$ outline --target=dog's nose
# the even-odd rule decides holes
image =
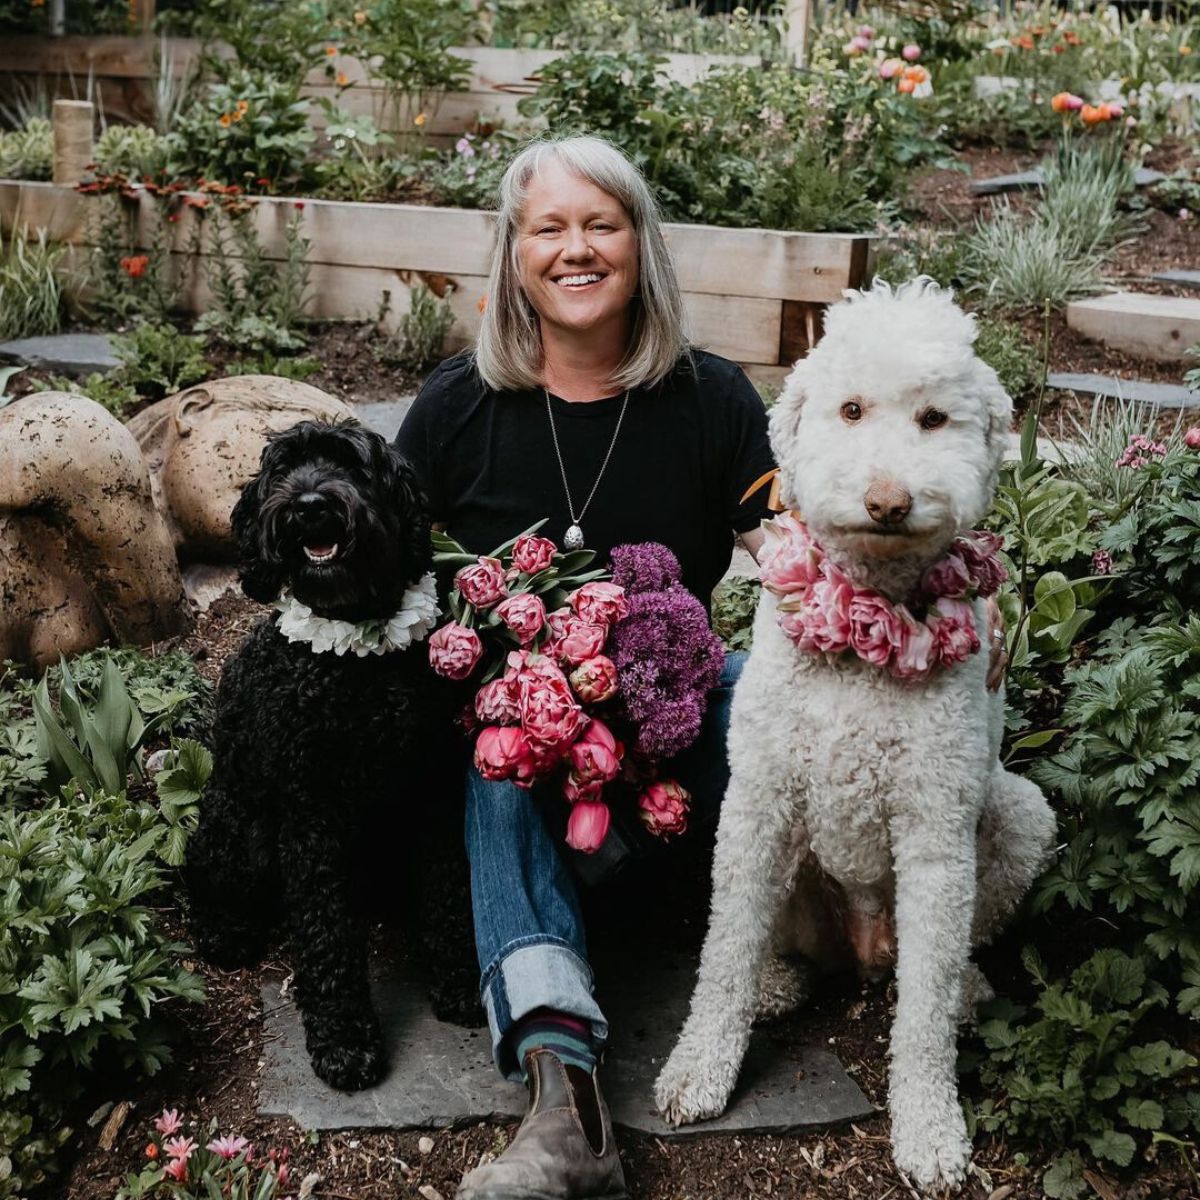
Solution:
[[[311,524],[328,509],[328,501],[326,497],[316,491],[310,491],[302,494],[294,501],[294,511],[298,520],[303,524]]]
[[[884,526],[898,525],[907,517],[912,505],[912,497],[901,485],[889,480],[880,480],[872,483],[864,495],[864,505],[872,520]]]

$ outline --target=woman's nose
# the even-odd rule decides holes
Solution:
[[[571,259],[586,259],[592,257],[593,251],[585,231],[581,229],[574,229],[569,232],[567,243],[564,252],[565,256]]]

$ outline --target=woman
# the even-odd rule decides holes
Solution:
[[[676,552],[688,587],[705,602],[729,565],[735,533],[756,550],[765,509],[740,500],[747,487],[772,467],[763,402],[737,365],[688,346],[683,328],[682,300],[651,193],[643,179],[616,148],[597,138],[577,137],[530,145],[515,158],[504,177],[488,302],[476,351],[452,358],[435,371],[412,406],[396,441],[425,481],[433,518],[471,551],[483,553],[542,518],[550,518],[542,533],[567,546],[578,537],[603,560],[615,544],[658,540]],[[467,1176],[458,1195],[476,1200],[500,1196],[606,1197],[624,1194],[623,1179],[594,1067],[608,1028],[593,996],[576,887],[557,832],[549,829],[531,796],[509,783],[486,783],[472,768],[468,778],[466,831],[482,988],[498,1068],[510,1079],[528,1075],[533,1107],[507,1153]],[[731,656],[691,764],[695,805],[715,807],[724,788],[723,724],[740,657]],[[610,865],[627,851],[616,829],[587,868]]]

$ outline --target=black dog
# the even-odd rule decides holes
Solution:
[[[261,622],[223,670],[213,728],[214,768],[188,852],[186,875],[193,929],[203,955],[227,967],[247,965],[260,958],[273,924],[282,916],[292,937],[295,970],[294,993],[315,1072],[333,1087],[352,1091],[378,1081],[386,1067],[380,1028],[368,991],[366,922],[355,909],[370,850],[397,847],[389,831],[397,815],[418,824],[427,805],[428,764],[445,718],[423,641],[379,654],[313,650],[321,642],[291,641],[279,630],[286,613]],[[387,621],[431,568],[430,524],[416,479],[406,461],[379,436],[355,425],[306,421],[268,440],[257,477],[245,486],[232,514],[242,587],[249,597],[269,604],[284,592],[322,617],[348,622]],[[395,907],[402,902],[394,866],[387,876]]]

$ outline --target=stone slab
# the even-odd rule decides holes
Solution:
[[[983,196],[1026,190],[1041,186],[1044,181],[1040,168],[1029,171],[974,180],[970,180],[970,189],[973,194]],[[1137,168],[1134,178],[1135,186],[1142,187],[1161,181],[1165,176],[1160,172],[1145,168]]]
[[[1085,336],[1140,358],[1172,362],[1183,361],[1189,348],[1200,341],[1200,298],[1167,296],[1134,292],[1117,292],[1069,303],[1066,316],[1068,326]]]
[[[1200,270],[1168,270],[1155,274],[1151,277],[1154,281],[1174,284],[1200,291]]]
[[[598,996],[613,1029],[605,1064],[605,1091],[616,1124],[666,1138],[708,1133],[775,1132],[828,1126],[873,1115],[874,1108],[831,1053],[819,1047],[780,1048],[781,1034],[770,1027],[755,1030],[731,1108],[719,1119],[676,1130],[664,1125],[653,1108],[652,1084],[687,1014],[697,964],[693,954],[654,952],[621,963],[597,961]],[[276,985],[264,989],[265,1061],[259,1089],[261,1114],[290,1117],[307,1129],[386,1128],[441,1128],[471,1121],[520,1117],[525,1107],[525,1088],[500,1079],[492,1065],[487,1029],[469,1030],[435,1020],[414,972],[402,972],[376,981],[374,991],[393,1062],[389,1076],[377,1087],[349,1095],[328,1088],[311,1073],[298,1012]]]
[[[382,435],[390,441],[394,438],[412,402],[416,398],[414,394],[401,397],[394,400],[363,402],[352,404],[355,414],[364,425]]]
[[[1047,377],[1047,386],[1053,389],[1068,390],[1081,394],[1130,400],[1160,408],[1175,409],[1200,407],[1200,392],[1180,385],[1138,380],[1128,380],[1101,374],[1050,373]]]
[[[74,333],[14,340],[0,344],[0,358],[14,360],[27,365],[77,376],[112,370],[120,364],[107,335]]]

